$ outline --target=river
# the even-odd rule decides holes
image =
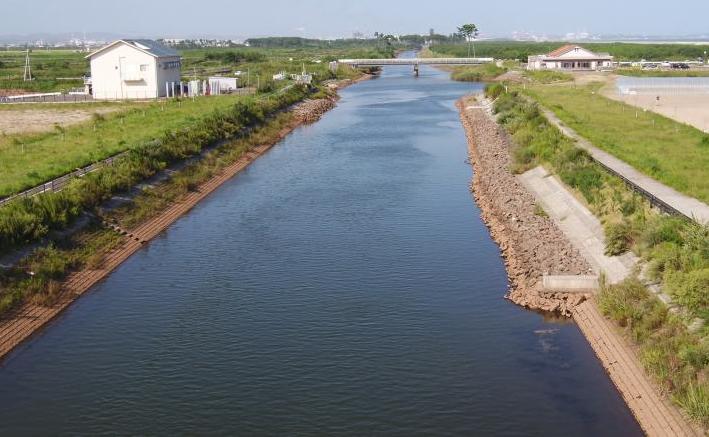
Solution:
[[[575,325],[550,321],[503,300],[507,280],[499,249],[492,241],[468,188],[471,176],[464,133],[453,102],[480,85],[451,82],[446,73],[423,67],[419,79],[407,67],[390,67],[378,78],[343,90],[339,106],[314,125],[300,128],[139,252],[38,335],[18,348],[0,366],[0,435],[111,433],[153,435],[195,434],[452,435],[640,435],[637,424]]]

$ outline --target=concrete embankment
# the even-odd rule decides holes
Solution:
[[[584,253],[576,249],[573,243],[551,219],[537,214],[536,199],[510,170],[512,141],[487,111],[485,106],[477,104],[471,96],[458,101],[458,105],[469,142],[469,152],[474,171],[472,190],[493,237],[499,244],[506,261],[511,287],[508,298],[516,303],[529,308],[558,312],[573,317],[603,366],[645,432],[652,436],[696,436],[701,435],[661,393],[659,389],[645,373],[632,347],[609,321],[604,319],[591,296],[577,293],[545,292],[540,284],[547,275],[547,282],[562,283],[565,275],[585,275],[594,270],[607,270],[609,263],[585,258],[596,246],[586,247],[588,238],[578,238]],[[591,281],[591,277],[585,276],[582,281]],[[561,275],[553,279],[548,275]]]
[[[89,289],[107,276],[134,253],[141,249],[143,245],[164,231],[173,223],[220,186],[245,168],[300,125],[317,121],[322,115],[336,105],[336,98],[303,101],[291,109],[294,116],[289,124],[285,126],[271,142],[254,147],[236,161],[183,197],[177,200],[158,215],[127,231],[122,236],[123,240],[116,248],[105,254],[100,265],[71,273],[62,283],[60,292],[54,304],[50,306],[27,302],[0,319],[0,360],[16,347],[46,325]],[[359,81],[334,82],[330,88],[338,89]]]

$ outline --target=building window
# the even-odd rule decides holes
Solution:
[[[147,64],[141,64],[140,66],[140,70],[141,72],[145,72],[148,71],[149,67],[149,65]]]

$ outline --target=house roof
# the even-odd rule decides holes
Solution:
[[[153,40],[145,39],[121,39],[113,42],[87,55],[86,58],[90,58],[118,44],[125,44],[145,53],[157,58],[170,57],[181,57],[180,53],[169,47],[163,45]]]
[[[551,57],[558,57],[563,55],[573,50],[577,47],[581,47],[576,45],[567,44],[551,52],[546,56]]]

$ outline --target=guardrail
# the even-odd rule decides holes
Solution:
[[[77,102],[92,101],[93,99],[91,95],[85,94],[75,94],[77,93],[64,94],[56,92],[56,93],[28,94],[24,95],[0,97],[0,104],[23,103],[39,103],[68,102],[66,103]]]
[[[392,59],[343,59],[336,61],[341,64],[360,66],[376,66],[399,65],[470,65],[490,63],[494,62],[494,58],[396,58]]]
[[[69,182],[75,178],[80,177],[105,167],[113,165],[116,160],[128,152],[123,152],[85,167],[81,168],[50,181],[13,195],[4,198],[0,198],[0,207],[4,206],[15,199],[31,197],[40,194],[50,192],[57,192],[62,190]]]

